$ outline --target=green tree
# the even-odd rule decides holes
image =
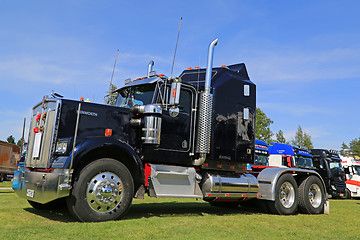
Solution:
[[[283,131],[281,130],[280,129],[278,133],[276,133],[276,142],[281,143],[286,143],[286,140],[283,134]]]
[[[348,145],[347,145],[343,142],[341,147],[340,154],[344,156],[345,156],[349,153],[349,149]]]
[[[291,142],[291,144],[303,147],[307,147],[308,149],[312,149],[313,147],[312,141],[311,140],[311,136],[303,131],[300,125],[299,125],[296,133],[294,137]]]
[[[270,129],[270,125],[274,122],[269,118],[268,118],[264,112],[259,108],[256,108],[256,120],[255,135],[256,139],[264,141],[270,144],[273,133]]]
[[[18,141],[16,145],[20,147],[21,149],[23,144],[24,139],[23,138],[19,140]]]
[[[117,95],[113,92],[118,89],[117,88],[115,85],[110,82],[109,86],[109,90],[106,92],[107,94],[104,99],[106,104],[111,105],[115,105],[116,101],[116,99]]]
[[[15,144],[15,138],[11,135],[7,138],[7,142],[10,143]]]
[[[360,138],[354,138],[356,139],[351,140],[349,144],[350,148],[350,150],[352,153],[353,154],[360,156]]]

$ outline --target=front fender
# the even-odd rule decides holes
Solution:
[[[97,157],[106,157],[115,158],[124,154],[127,156],[126,161],[118,159],[126,165],[133,176],[135,178],[134,181],[139,182],[144,182],[144,171],[142,163],[140,158],[133,148],[127,143],[113,138],[105,137],[97,137],[88,139],[76,146],[73,159],[72,169],[75,169],[80,166],[85,162]],[[70,153],[70,156],[64,157],[59,157],[54,161],[53,166],[55,168],[59,168],[58,164],[62,161],[61,168],[70,168],[72,156]]]

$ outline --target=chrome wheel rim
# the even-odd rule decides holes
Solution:
[[[92,209],[97,212],[101,213],[105,213],[110,212],[119,207],[121,202],[122,193],[123,185],[120,179],[116,174],[109,172],[103,172],[105,173],[100,173],[93,177],[89,183],[87,189],[86,196],[87,202]]]
[[[289,182],[285,182],[281,185],[280,190],[280,203],[284,206],[282,207],[288,208],[292,207],[295,201],[295,191],[293,185]]]
[[[319,185],[318,185],[314,183],[310,186],[308,195],[310,204],[313,206],[311,207],[317,208],[321,205],[322,199],[321,189],[320,189]]]

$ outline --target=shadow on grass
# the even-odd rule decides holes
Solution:
[[[216,215],[221,216],[225,215],[240,214],[247,215],[263,213],[260,210],[240,207],[233,208],[219,207],[215,207],[205,202],[193,203],[166,202],[161,203],[153,203],[133,204],[128,212],[123,219],[135,219],[157,217],[163,217],[186,216],[195,216]]]
[[[25,208],[24,210],[32,214],[33,214],[46,218],[50,220],[61,222],[76,222],[76,220],[74,220],[68,211],[67,208],[63,208],[55,210],[41,210],[30,207],[29,208]]]
[[[205,202],[201,203],[190,203],[168,202],[163,202],[161,203],[147,203],[133,204],[130,209],[122,219],[123,220],[128,220],[145,218],[160,217],[164,218],[171,217],[199,216],[200,217],[208,215],[215,215],[220,216],[236,214],[249,215],[263,213],[259,210],[255,209],[251,209],[239,207],[233,208],[215,207]],[[23,209],[32,214],[38,215],[45,218],[55,221],[62,222],[77,222],[72,217],[66,208],[61,209],[57,210],[39,210],[31,207]]]

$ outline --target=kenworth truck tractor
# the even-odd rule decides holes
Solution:
[[[323,182],[319,174],[311,170],[283,168],[267,168],[256,171],[247,171],[247,163],[254,164],[256,93],[256,86],[249,78],[244,63],[212,69],[213,50],[217,43],[217,38],[209,46],[207,69],[196,68],[183,71],[179,77],[168,78],[153,71],[153,61],[149,64],[147,77],[130,81],[123,87],[117,90],[117,101],[115,106],[56,98],[44,97],[42,102],[34,106],[24,167],[20,168],[14,179],[13,188],[18,195],[27,199],[34,208],[46,208],[59,201],[65,201],[71,214],[80,221],[105,221],[118,219],[126,213],[130,206],[133,198],[156,197],[196,198],[205,200],[215,206],[232,206],[253,198],[263,201],[270,211],[277,214],[294,214],[298,212],[316,214],[328,212],[328,201]],[[310,195],[314,186],[318,191]]]
[[[353,197],[354,198],[360,198],[360,159],[358,159],[358,156],[340,156],[341,160],[342,160],[341,163],[344,168],[344,169],[346,176],[346,197],[349,198]]]

